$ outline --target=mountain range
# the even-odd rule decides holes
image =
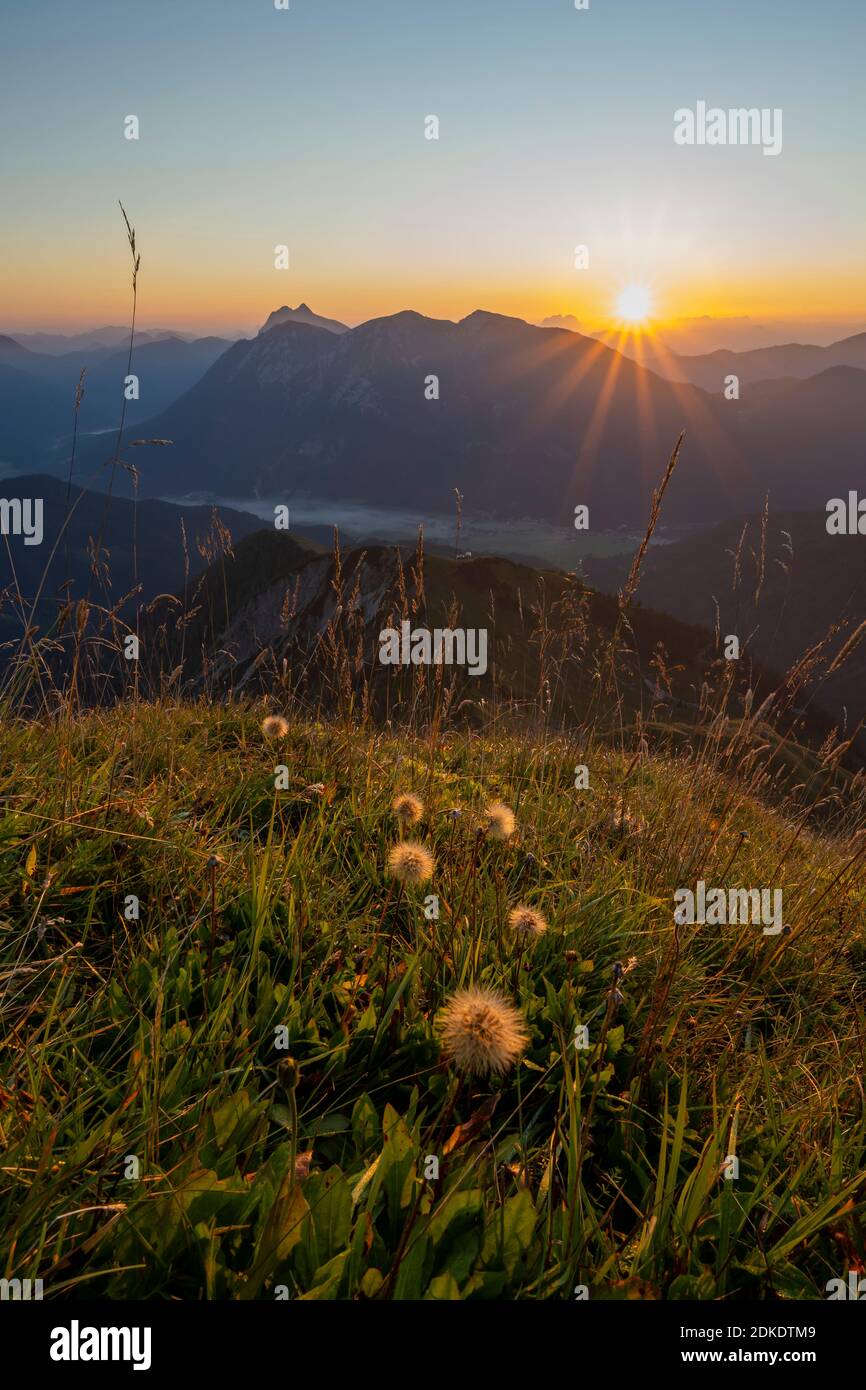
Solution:
[[[73,352],[97,350],[109,350],[122,347],[129,342],[130,331],[129,326],[110,325],[70,334],[46,332],[23,332],[13,331],[10,335],[17,343],[38,354],[57,355]],[[168,337],[178,337],[190,340],[194,335],[186,334],[170,329],[136,329],[135,339],[137,343],[156,341]]]
[[[768,491],[776,508],[815,509],[853,486],[863,470],[861,442],[866,424],[866,333],[823,347],[796,345],[689,357],[655,354],[655,371],[605,343],[567,328],[533,326],[519,319],[478,311],[456,323],[406,311],[349,328],[302,305],[274,310],[256,337],[230,344],[225,339],[169,336],[135,346],[132,370],[139,379],[140,400],[126,402],[126,434],[173,441],[169,448],[135,450],[142,495],[265,496],[288,500],[299,492],[336,502],[353,498],[375,506],[447,512],[458,488],[468,510],[502,519],[526,516],[571,526],[576,506],[587,505],[591,530],[640,527],[675,440],[685,430],[683,451],[664,503],[666,523],[707,525],[761,507]],[[85,367],[76,477],[98,478],[111,451],[127,368],[127,349],[102,345],[51,356],[0,336],[0,464],[66,475],[76,386]],[[740,400],[723,399],[718,378],[739,376]],[[688,369],[700,382],[668,379]]]
[[[178,336],[146,337],[144,342],[136,342],[130,370],[128,345],[81,346],[64,353],[38,352],[3,334],[0,339],[0,462],[26,467],[50,463],[51,451],[59,448],[65,454],[65,442],[73,431],[75,394],[83,370],[85,374],[77,424],[83,434],[117,429],[128,370],[138,378],[138,399],[126,401],[126,422],[131,427],[160,411],[191,387],[231,344],[228,340],[215,337],[187,340]]]
[[[178,614],[190,609],[189,598],[159,598],[151,605],[144,634],[153,667],[150,679],[158,685],[160,669],[182,667],[189,691],[216,695],[290,688],[315,703],[333,701],[335,685],[354,690],[358,705],[397,717],[400,706],[418,700],[417,669],[384,667],[379,660],[380,632],[408,618],[412,625],[486,630],[489,664],[486,673],[475,677],[456,667],[443,667],[446,702],[464,718],[480,718],[484,702],[532,701],[542,681],[550,691],[550,718],[581,719],[594,707],[612,634],[624,638],[618,601],[561,572],[534,568],[491,555],[464,561],[377,545],[357,547],[339,554],[272,529],[242,539],[229,555],[214,561],[187,591],[194,597],[190,619],[178,625]],[[626,647],[619,665],[620,718],[642,713],[648,738],[690,747],[709,733],[702,704],[708,682],[725,683],[712,632],[640,606],[629,612]],[[757,719],[750,738],[776,750],[778,778],[801,782],[815,756],[805,751],[823,746],[834,724],[820,705],[792,708],[778,709],[778,731]],[[729,702],[732,732],[745,709],[754,708],[779,687],[780,678],[753,658],[735,671]],[[846,753],[846,766],[862,769],[865,750],[858,744]]]
[[[809,378],[834,367],[848,367],[866,370],[866,333],[859,333],[826,346],[792,343],[743,351],[717,350],[709,353],[690,355],[655,350],[650,339],[641,346],[641,357],[645,364],[673,380],[689,382],[711,392],[722,393],[728,376],[736,376],[741,387],[779,378]]]
[[[690,384],[671,382],[595,339],[479,310],[456,324],[406,311],[338,333],[291,318],[227,349],[193,387],[140,427],[141,434],[174,441],[170,449],[140,450],[141,486],[152,495],[276,496],[287,500],[298,491],[324,498],[447,511],[458,487],[468,508],[505,518],[524,515],[570,525],[577,505],[589,506],[591,528],[608,529],[642,524],[676,438],[685,429],[685,445],[665,502],[666,522],[713,524],[725,516],[760,509],[769,490],[776,506],[800,509],[825,505],[828,496],[846,492],[860,474],[866,411],[866,377],[859,368],[836,364],[805,380],[785,378],[757,383],[732,402]]]

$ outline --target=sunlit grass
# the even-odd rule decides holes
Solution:
[[[2,914],[3,1068],[2,1262],[5,1275],[43,1278],[47,1296],[230,1297],[414,1298],[570,1297],[576,1283],[603,1297],[814,1297],[841,1269],[863,1219],[863,891],[857,840],[805,828],[675,757],[627,758],[596,743],[590,730],[536,739],[456,732],[431,739],[291,721],[277,743],[262,736],[263,707],[137,706],[45,723],[3,722]],[[463,1075],[443,1060],[436,1016],[457,988],[492,988],[518,1008],[529,1041],[500,1078]],[[685,928],[674,938],[671,903],[678,884],[723,881],[782,886],[791,935],[765,938],[758,928]],[[402,834],[391,803],[407,791],[424,803],[410,834],[436,859],[432,878],[416,885],[387,877],[387,856]],[[528,941],[508,931],[506,914],[519,903],[542,913],[548,930]],[[515,833],[492,840],[486,809],[499,801],[515,811]],[[577,755],[593,767],[589,790],[573,789]],[[290,789],[274,791],[274,763],[290,768]],[[719,1177],[729,1154],[740,1160],[736,1182]],[[589,1048],[574,1048],[577,1027],[588,1028]]]

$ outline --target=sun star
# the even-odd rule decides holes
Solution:
[[[646,285],[632,284],[625,287],[619,295],[617,302],[617,313],[621,319],[631,323],[641,323],[649,317],[652,307],[652,293]]]

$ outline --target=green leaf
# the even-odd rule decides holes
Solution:
[[[314,1175],[305,1184],[305,1197],[312,1210],[319,1258],[322,1263],[330,1261],[349,1244],[351,1229],[352,1205],[351,1188],[339,1168],[331,1168],[327,1173]]]
[[[249,1301],[257,1296],[262,1284],[289,1255],[302,1239],[304,1223],[309,1219],[309,1207],[298,1184],[293,1182],[293,1175],[287,1171],[279,1194],[267,1213],[257,1245],[249,1277],[240,1297]]]
[[[356,1102],[352,1110],[351,1123],[356,1157],[365,1157],[379,1138],[381,1132],[378,1114],[368,1094],[364,1093]]]
[[[502,1210],[494,1219],[486,1232],[482,1260],[488,1268],[498,1259],[508,1277],[512,1278],[519,1263],[530,1246],[534,1233],[537,1216],[530,1192],[524,1188],[506,1201]]]
[[[463,1235],[475,1228],[480,1237],[485,1195],[479,1188],[466,1191],[458,1190],[447,1193],[440,1208],[429,1222],[427,1228],[434,1250],[434,1269],[440,1272],[445,1264],[450,1267],[452,1251]]]
[[[425,1282],[425,1268],[430,1247],[429,1239],[423,1234],[416,1234],[410,1242],[407,1250],[401,1262],[394,1286],[394,1301],[413,1301],[421,1298]]]
[[[433,1279],[424,1297],[425,1301],[461,1301],[461,1296],[459,1287],[452,1274],[447,1272]]]
[[[383,1126],[386,1138],[371,1187],[369,1206],[371,1211],[380,1193],[384,1194],[387,1213],[394,1229],[400,1222],[400,1213],[409,1203],[415,1175],[414,1153],[415,1147],[412,1137],[405,1123],[389,1103],[385,1108]]]
[[[309,1140],[320,1139],[346,1132],[353,1126],[350,1118],[342,1114],[332,1113],[314,1121],[307,1132]]]
[[[375,1268],[370,1268],[365,1273],[361,1281],[360,1291],[366,1298],[370,1299],[375,1298],[378,1293],[383,1286],[384,1280],[382,1272]]]
[[[346,1263],[349,1256],[349,1250],[344,1250],[322,1266],[316,1272],[314,1286],[300,1297],[298,1301],[313,1300],[325,1300],[332,1301],[337,1299]]]

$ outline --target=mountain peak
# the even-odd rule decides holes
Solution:
[[[259,332],[259,336],[269,331],[276,326],[286,322],[298,322],[325,329],[336,334],[341,334],[349,331],[348,326],[339,321],[323,317],[313,312],[306,303],[302,302],[295,308],[284,305],[271,313]]]
[[[458,322],[460,328],[476,328],[493,327],[503,325],[518,325],[522,327],[528,327],[527,321],[516,316],[505,315],[478,308]]]

